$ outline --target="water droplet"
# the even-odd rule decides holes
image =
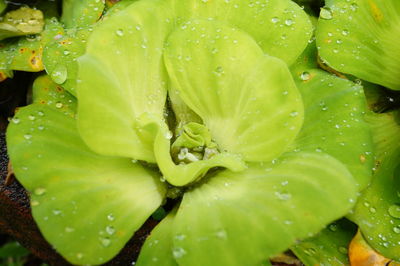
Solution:
[[[57,102],[55,105],[55,107],[59,109],[63,107],[63,104],[61,102]]]
[[[286,192],[275,192],[276,197],[281,200],[285,201],[291,199],[292,195],[290,193]]]
[[[304,81],[308,81],[311,77],[310,73],[308,72],[304,72],[300,75],[300,79]]]
[[[115,219],[115,218],[113,214],[109,214],[108,216],[107,214],[107,219],[110,221],[114,221]]]
[[[11,121],[15,124],[19,124],[20,123],[20,119],[16,117],[14,117],[14,119],[13,117]]]
[[[290,113],[290,116],[293,117],[297,117],[299,113],[296,111],[294,111]]]
[[[217,236],[215,237],[222,239],[226,239],[227,237],[227,232],[224,230],[221,230],[217,231],[215,235]]]
[[[67,227],[69,226],[65,227],[65,232],[70,233],[74,231],[75,231],[75,229],[71,227]]]
[[[320,17],[323,19],[329,20],[333,18],[333,14],[330,8],[324,7],[325,8],[321,8],[320,13]]]
[[[113,235],[115,232],[115,228],[112,226],[108,226],[106,227],[106,231],[109,235]]]
[[[316,250],[313,248],[308,248],[304,250],[304,251],[307,255],[312,256],[316,254]]]
[[[174,247],[173,250],[173,257],[177,259],[178,259],[184,256],[187,252],[181,247]]]
[[[294,21],[291,19],[286,19],[285,21],[285,25],[290,26],[294,24]]]
[[[388,209],[388,213],[394,218],[396,218],[400,219],[400,206],[396,204],[393,204],[395,205],[391,205]]]
[[[393,232],[398,233],[396,234],[400,234],[400,226],[396,226],[394,227],[393,228]]]
[[[333,232],[337,231],[338,227],[337,224],[333,224],[329,225],[329,230],[331,230]]]
[[[70,51],[68,50],[64,50],[63,54],[65,55],[69,55],[70,53]]]
[[[376,208],[372,207],[368,210],[372,213],[376,213]]]
[[[171,131],[167,131],[165,134],[165,138],[167,139],[171,139],[173,136],[172,132]]]
[[[32,200],[31,202],[31,206],[38,206],[40,204],[39,201],[35,200]]]
[[[52,71],[51,76],[51,77],[55,83],[59,84],[63,84],[66,80],[67,78],[67,69],[65,65],[60,64],[55,67],[56,68]]]
[[[343,254],[347,254],[348,252],[347,248],[342,246],[338,248],[338,251]]]
[[[350,5],[350,9],[353,11],[357,11],[358,7],[359,6],[355,3],[353,3]]]
[[[39,116],[44,116],[44,112],[40,111],[37,112]]]
[[[32,137],[32,135],[30,134],[24,134],[24,138],[27,140],[30,140]]]
[[[280,21],[278,17],[273,17],[271,20],[271,22],[275,24],[279,22]]]
[[[115,30],[117,31],[115,32],[117,36],[121,36],[120,37],[124,35],[124,31],[121,29],[117,29],[119,30]]]
[[[63,212],[61,210],[55,209],[51,212],[56,216],[57,216],[61,214]]]
[[[34,190],[34,194],[38,196],[41,196],[45,194],[46,193],[46,189],[44,188],[39,187],[41,188],[37,188]]]
[[[175,239],[181,241],[185,239],[186,237],[187,236],[183,234],[179,234],[175,236]]]
[[[35,116],[31,115],[29,115],[28,118],[29,120],[33,121],[37,118]]]
[[[100,240],[101,244],[105,247],[108,247],[111,243],[111,242],[110,238],[106,237],[102,237],[104,238],[100,238]]]
[[[221,76],[224,72],[224,71],[223,67],[219,66],[214,70],[214,74],[219,75],[217,76]]]
[[[346,29],[345,28],[342,32],[342,33],[343,36],[347,36],[349,33],[350,32]]]

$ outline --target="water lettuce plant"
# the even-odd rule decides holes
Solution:
[[[292,0],[220,0],[154,0],[122,1],[116,4],[95,0],[80,1],[64,0],[60,22],[55,18],[47,18],[39,39],[33,42],[41,67],[27,71],[45,70],[47,74],[39,75],[33,84],[31,105],[18,109],[7,130],[8,153],[17,179],[30,193],[32,214],[46,240],[69,262],[80,265],[105,263],[114,257],[152,214],[162,209],[167,213],[145,241],[136,265],[269,265],[269,259],[290,248],[306,264],[339,262],[348,263],[346,246],[355,233],[355,225],[345,219],[329,224],[343,216],[358,224],[369,243],[390,258],[398,259],[396,246],[390,247],[400,230],[397,224],[390,226],[393,238],[376,242],[376,227],[381,221],[367,216],[364,201],[387,207],[391,210],[385,217],[384,229],[398,215],[396,189],[389,181],[399,157],[387,140],[396,141],[397,126],[393,115],[372,115],[367,109],[363,85],[368,84],[343,73],[396,90],[398,83],[396,56],[398,47],[382,36],[382,31],[396,32],[395,20],[385,20],[400,9],[396,0],[386,2],[335,0],[327,1],[318,21]],[[9,79],[17,68],[10,63],[17,56],[11,44],[6,43],[0,55],[8,59],[0,68]],[[383,162],[370,187],[375,158]],[[377,31],[369,32],[359,26],[366,21]],[[297,1],[310,7],[320,1]],[[389,197],[381,187],[393,186]],[[382,194],[378,200],[373,198],[377,190]],[[379,127],[391,128],[386,135]],[[376,59],[383,54],[384,60]]]

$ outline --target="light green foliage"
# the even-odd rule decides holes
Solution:
[[[8,12],[2,18],[0,24],[0,40],[11,37],[40,33],[42,30],[44,25],[43,14],[40,10],[36,10],[25,7],[21,7],[20,9]]]
[[[0,16],[7,7],[7,4],[5,0],[0,0]]]
[[[399,175],[400,152],[399,145],[400,127],[394,119],[394,113],[386,113],[388,114],[373,115],[368,118],[372,126],[374,134],[374,140],[377,151],[377,165],[375,171],[375,175],[371,185],[364,192],[357,204],[351,217],[359,226],[367,242],[380,253],[387,257],[400,261],[400,247],[398,243],[400,240],[400,196]]]
[[[397,0],[354,0],[350,1],[336,0],[329,0],[321,11],[317,31],[317,43],[320,48],[320,55],[325,62],[336,70],[353,75],[371,82],[379,84],[394,90],[400,90],[400,48],[399,44],[400,40],[400,2]]]
[[[63,257],[74,264],[102,264],[113,258],[150,215],[166,202],[176,205],[154,230],[144,245],[138,265],[269,265],[267,259],[284,251],[298,241],[316,234],[331,222],[347,214],[355,204],[358,192],[368,185],[372,166],[372,143],[368,125],[364,122],[365,102],[361,86],[318,69],[315,47],[311,40],[313,28],[307,14],[295,3],[289,0],[254,1],[250,0],[213,1],[209,0],[151,0],[125,1],[114,6],[98,21],[104,7],[104,1],[82,1],[64,0],[61,20],[67,28],[57,27],[61,32],[45,37],[43,61],[48,75],[39,77],[33,85],[33,104],[19,110],[11,122],[7,134],[9,153],[17,178],[30,193],[33,215],[43,235]],[[53,166],[43,169],[44,164]]]
[[[46,43],[63,33],[63,29],[55,19],[48,20],[44,30],[40,35],[29,36],[4,40],[0,45],[0,71],[10,71],[15,70],[22,71],[35,72],[42,71],[44,68],[42,59],[43,47]]]
[[[89,26],[96,22],[101,16],[105,6],[104,0],[63,0],[62,3],[62,12],[61,21],[65,24],[66,28],[77,28]]]
[[[71,30],[64,33],[66,35],[58,35],[56,39],[49,41],[44,48],[43,55],[43,61],[46,71],[56,83],[61,85],[71,93],[71,94],[76,95],[76,87],[78,67],[77,58],[84,53],[87,39],[93,29],[89,27],[81,30]]]
[[[346,219],[343,219],[330,224],[323,230],[313,237],[302,241],[291,248],[291,249],[296,255],[306,266],[321,265],[344,266],[350,264],[348,257],[348,247],[350,242],[357,232],[357,226]]]
[[[327,223],[336,217],[338,212],[349,210],[356,193],[355,187],[351,175],[343,164],[327,155],[315,153],[294,153],[281,156],[279,161],[261,166],[254,166],[240,173],[233,173],[227,170],[218,173],[212,176],[209,181],[185,194],[176,216],[173,229],[173,255],[177,262],[181,265],[257,265],[267,258],[283,251],[298,238],[304,238],[311,232],[317,232]],[[340,197],[336,193],[339,188],[341,192]],[[325,207],[335,205],[335,209]],[[319,215],[306,215],[311,213]]]
[[[245,161],[269,161],[280,155],[293,140],[299,131],[303,121],[303,107],[299,93],[291,77],[286,65],[281,60],[265,55],[254,40],[239,30],[214,22],[196,20],[187,22],[167,39],[168,44],[165,54],[165,61],[169,76],[171,80],[172,93],[178,93],[187,105],[200,116],[222,150],[234,153],[240,154]],[[279,112],[275,111],[279,105]],[[224,38],[220,37],[222,31]]]
[[[109,260],[122,248],[132,235],[160,205],[165,193],[165,186],[160,183],[158,174],[150,169],[146,169],[127,158],[107,157],[95,154],[83,143],[76,128],[74,97],[63,91],[59,91],[57,85],[50,82],[48,77],[40,77],[35,84],[35,103],[27,107],[20,109],[12,121],[13,126],[8,129],[9,156],[13,158],[13,168],[21,183],[31,194],[31,205],[34,218],[45,238],[62,254],[75,264],[100,264]],[[43,165],[48,163],[52,165],[43,169]],[[48,92],[48,96],[43,96],[43,90]]]
[[[176,215],[176,210],[170,212],[168,216],[161,221],[152,231],[150,236],[146,240],[145,244],[143,246],[139,257],[136,265],[153,266],[151,265],[157,266],[161,263],[166,266],[178,266],[177,262],[173,259],[172,240],[173,240],[172,236],[173,222]]]
[[[306,113],[304,125],[294,144],[294,148],[302,150],[322,152],[327,153],[342,161],[352,173],[357,181],[360,191],[364,189],[369,183],[371,176],[371,172],[374,162],[373,157],[372,138],[369,126],[364,119],[366,106],[365,99],[362,86],[323,71],[315,66],[316,58],[315,47],[312,43],[292,68],[292,72],[295,78],[296,83],[302,95]]]

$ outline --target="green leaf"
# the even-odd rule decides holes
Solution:
[[[366,120],[369,124],[371,128],[373,133],[373,137],[375,148],[375,156],[377,160],[383,160],[389,155],[393,154],[399,148],[400,138],[400,125],[396,120],[397,112],[391,112],[389,113],[384,113],[380,114],[370,113],[366,116]]]
[[[101,264],[109,260],[118,253],[135,232],[160,205],[165,195],[165,187],[159,180],[159,174],[127,159],[103,156],[93,153],[84,143],[79,136],[72,110],[66,110],[68,103],[73,98],[66,93],[64,97],[59,97],[61,105],[34,104],[20,109],[12,120],[7,132],[8,150],[15,174],[19,182],[27,189],[31,196],[31,204],[33,216],[46,240],[64,257],[73,264]],[[59,92],[49,91],[49,95]]]
[[[350,265],[348,254],[348,246],[354,236],[357,232],[357,226],[346,219],[342,219],[329,225],[315,236],[304,240],[290,248],[296,255],[306,266],[321,265]]]
[[[151,233],[147,238],[141,249],[139,257],[136,263],[137,266],[152,266],[152,265],[156,266],[160,265],[160,263],[164,266],[176,266],[178,265],[175,261],[172,254],[172,234],[173,224],[175,217],[176,213],[176,209],[169,213],[167,217],[166,217],[153,229]]]
[[[37,78],[33,83],[32,98],[33,102],[45,106],[50,106],[70,115],[71,117],[75,116],[76,109],[77,103],[75,97],[68,93],[60,86],[52,81],[52,79],[47,75],[42,75]]]
[[[7,4],[5,0],[0,0],[0,16],[2,12],[3,14],[3,11],[7,8]]]
[[[400,188],[398,179],[400,175],[400,152],[399,137],[400,127],[394,120],[393,113],[377,115],[369,120],[374,130],[374,141],[377,147],[377,168],[372,183],[364,192],[357,204],[351,217],[359,226],[366,240],[373,248],[386,257],[396,260],[400,260]]]
[[[43,56],[43,61],[46,71],[52,78],[55,82],[61,85],[71,93],[76,96],[76,88],[78,68],[77,58],[84,54],[87,40],[93,29],[89,27],[84,29],[75,31],[69,30],[65,35],[59,36],[61,38],[54,39],[44,47]]]
[[[296,4],[289,0],[274,0],[264,1],[242,0],[217,1],[209,0],[200,1],[198,0],[188,0],[184,2],[177,0],[169,0],[175,8],[181,23],[192,18],[208,18],[211,20],[216,20],[223,21],[248,33],[257,43],[266,54],[280,58],[289,65],[294,62],[306,47],[312,34],[312,25],[306,13]]]
[[[387,0],[383,1],[371,0],[357,0],[351,1],[331,0],[326,2],[326,7],[322,9],[317,29],[317,43],[320,48],[320,55],[325,62],[335,69],[342,72],[351,74],[365,80],[382,85],[395,90],[400,90],[400,49],[398,44],[400,40],[400,2],[397,0]]]
[[[0,23],[0,40],[11,37],[40,33],[42,30],[44,25],[43,14],[40,10],[37,10],[26,7],[21,7],[20,9],[11,11],[5,14]]]
[[[313,49],[307,49],[308,55],[303,55],[300,59],[301,63],[295,65],[292,69],[294,79],[302,95],[305,108],[305,119],[304,124],[294,144],[294,149],[305,151],[314,151],[327,153],[344,163],[357,181],[360,190],[364,189],[368,184],[372,176],[373,158],[373,147],[371,131],[364,118],[366,107],[365,99],[362,86],[341,78],[313,67],[308,63],[315,61]]]
[[[119,12],[117,16],[111,16],[97,27],[89,39],[86,54],[79,59],[79,73],[78,78],[82,81],[78,84],[79,114],[79,129],[83,138],[90,148],[101,154],[129,157],[150,162],[155,162],[153,151],[153,142],[155,135],[147,132],[147,137],[143,136],[138,120],[141,115],[145,113],[154,116],[157,121],[162,121],[167,90],[166,85],[166,76],[162,60],[162,54],[165,36],[171,31],[172,25],[165,21],[170,19],[169,8],[164,1],[157,0],[135,2],[125,9]]]
[[[62,15],[61,20],[67,28],[76,28],[89,26],[95,23],[101,16],[103,12],[106,3],[102,0],[62,0]]]
[[[25,256],[29,254],[29,251],[25,248],[21,246],[18,242],[9,242],[0,247],[0,258],[2,259],[6,259],[9,257],[21,257]]]
[[[55,18],[50,20],[46,20],[45,30],[39,35],[22,37],[23,38],[15,38],[4,40],[0,45],[0,68],[2,71],[9,72],[12,70],[35,72],[42,71],[44,68],[42,61],[43,46],[49,41],[59,37],[64,33],[64,30]]]
[[[199,186],[189,190],[185,193],[174,222],[173,237],[174,246],[172,254],[180,265],[258,265],[267,258],[285,250],[298,239],[306,237],[319,231],[328,223],[344,215],[352,207],[356,193],[356,188],[354,180],[344,165],[332,157],[318,153],[293,153],[282,156],[278,162],[260,166],[254,166],[243,172],[235,173],[226,170],[216,174]]]
[[[246,34],[236,29],[215,21],[191,20],[175,31],[170,35],[165,53],[165,61],[172,84],[173,92],[177,91],[184,102],[195,112],[200,116],[211,133],[212,137],[222,150],[241,155],[245,161],[265,161],[272,160],[283,152],[289,143],[293,141],[301,126],[303,119],[303,108],[300,95],[284,62],[279,59],[264,55],[258,44]]]

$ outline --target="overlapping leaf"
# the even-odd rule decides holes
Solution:
[[[133,234],[161,203],[166,189],[159,181],[158,173],[133,163],[126,158],[107,157],[95,154],[83,143],[77,131],[74,108],[76,100],[46,77],[41,77],[35,84],[34,104],[19,110],[8,129],[7,136],[8,150],[15,173],[21,183],[31,194],[31,205],[34,218],[45,238],[65,257],[74,264],[101,264],[112,258],[125,244]],[[37,89],[45,90],[47,94],[43,93]],[[43,168],[44,164],[51,166]]]
[[[326,7],[321,10],[317,31],[317,42],[320,49],[320,55],[330,66],[339,71],[351,74],[365,80],[382,85],[395,90],[400,90],[400,49],[398,44],[400,40],[400,2],[397,0],[387,0],[383,1],[373,0],[353,0],[349,1],[337,0],[330,0],[326,2]]]

